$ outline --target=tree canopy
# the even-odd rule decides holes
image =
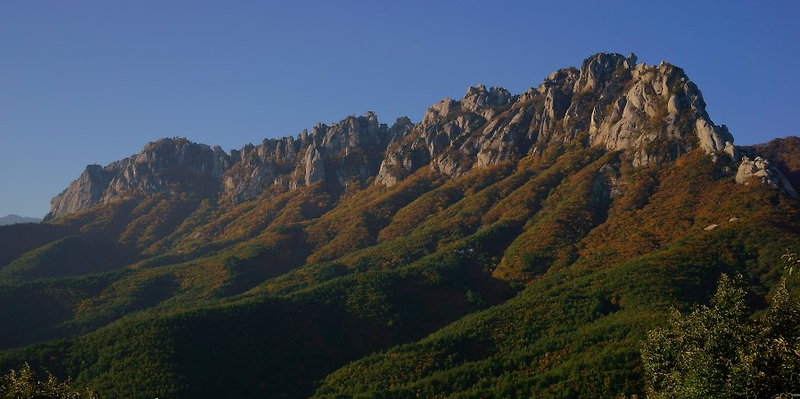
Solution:
[[[91,390],[76,390],[71,387],[69,381],[58,381],[53,375],[48,373],[47,380],[43,381],[37,380],[35,373],[27,363],[18,370],[10,370],[8,374],[0,376],[0,399],[96,399],[96,395]]]
[[[740,275],[734,279],[722,274],[716,293],[708,306],[697,307],[685,316],[674,310],[667,327],[651,330],[642,348],[642,360],[646,375],[646,389],[648,398],[771,398],[800,397],[800,305],[789,296],[784,280],[773,295],[771,307],[760,315],[751,316],[746,300],[746,292]]]

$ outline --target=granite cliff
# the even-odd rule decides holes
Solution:
[[[733,138],[724,126],[716,126],[707,114],[701,93],[680,68],[664,63],[657,66],[637,65],[635,56],[624,57],[618,54],[598,54],[584,61],[581,69],[569,68],[554,72],[538,87],[516,96],[501,88],[471,87],[460,101],[446,99],[430,108],[423,119],[406,137],[391,144],[377,181],[390,185],[425,165],[452,176],[458,176],[476,167],[483,167],[528,155],[542,154],[549,149],[556,151],[576,139],[611,150],[626,150],[635,166],[672,161],[680,155],[699,147],[710,153],[726,150],[733,156]]]
[[[390,187],[425,166],[450,177],[459,177],[473,170],[528,156],[559,155],[573,142],[624,152],[626,160],[636,167],[671,162],[681,155],[699,148],[708,153],[740,161],[740,155],[727,128],[714,124],[707,112],[701,92],[680,68],[664,62],[658,65],[638,64],[635,56],[600,53],[585,60],[580,68],[565,68],[552,73],[537,87],[516,96],[502,88],[470,87],[461,100],[445,99],[429,108],[421,121],[415,124],[407,118],[399,118],[391,127],[380,123],[372,111],[361,117],[351,116],[331,125],[319,124],[297,136],[264,140],[227,153],[220,148],[191,142],[181,138],[164,139],[146,145],[139,154],[106,166],[90,165],[65,191],[51,200],[51,211],[45,219],[52,219],[122,198],[160,193],[177,195],[186,190],[195,190],[208,197],[221,197],[235,204],[256,198],[266,189],[275,185],[291,189],[320,182],[331,192],[340,193],[354,185],[362,186],[372,182]],[[733,174],[739,183],[746,183],[752,175],[796,197],[797,193],[768,162],[746,158]]]

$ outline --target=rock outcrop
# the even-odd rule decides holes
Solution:
[[[663,62],[656,66],[638,63],[635,56],[600,53],[586,59],[579,68],[565,68],[552,73],[538,86],[516,96],[502,88],[479,85],[469,88],[460,100],[446,98],[428,109],[421,122],[414,124],[407,118],[399,118],[392,127],[380,123],[372,111],[360,117],[352,116],[331,125],[319,124],[297,136],[265,140],[259,145],[250,144],[229,153],[183,139],[165,139],[147,145],[139,154],[103,167],[93,164],[63,192],[53,199],[49,218],[58,217],[121,198],[159,193],[172,194],[200,188],[203,195],[220,197],[236,204],[256,198],[273,184],[292,189],[320,183],[334,194],[354,184],[363,185],[373,178],[376,184],[392,186],[424,166],[450,177],[458,177],[470,171],[527,156],[553,156],[564,152],[569,145],[597,146],[612,151],[623,151],[625,159],[634,166],[665,163],[697,148],[738,161],[740,153],[726,127],[715,125],[710,118],[700,91],[680,68]],[[767,167],[764,161],[744,159],[736,177],[737,182],[747,182],[754,176],[793,195],[798,195],[776,169]]]
[[[680,68],[663,62],[657,66],[638,64],[636,57],[601,53],[585,60],[580,69],[570,68],[554,72],[538,87],[515,97],[501,88],[470,87],[460,101],[446,99],[430,108],[421,122],[412,129],[407,137],[392,143],[376,180],[381,184],[390,185],[426,165],[440,172],[456,177],[476,167],[484,167],[528,155],[542,154],[545,150],[579,140],[586,144],[627,151],[634,165],[668,162],[687,152],[699,147],[710,153],[724,150],[734,139],[724,126],[715,126],[707,114],[701,93]]]
[[[51,209],[44,219],[46,220],[87,209],[92,206],[101,202],[109,181],[108,174],[104,171],[102,166],[94,164],[86,167],[83,173],[74,181],[66,189],[51,200]]]
[[[748,184],[752,181],[757,181],[761,184],[770,186],[780,189],[794,198],[800,199],[800,197],[794,188],[784,176],[781,172],[771,165],[769,161],[760,157],[751,160],[748,156],[743,156],[735,177],[736,182],[740,184]]]
[[[51,200],[51,210],[46,220],[88,209],[97,204],[104,204],[123,198],[156,194],[176,195],[188,191],[207,197],[221,196],[235,204],[256,198],[269,186],[279,185],[292,189],[322,181],[329,189],[336,191],[355,183],[362,184],[377,174],[387,145],[391,138],[404,135],[411,123],[407,118],[401,118],[393,128],[379,124],[375,114],[371,112],[361,117],[350,116],[332,125],[319,124],[313,127],[311,134],[304,132],[295,138],[266,139],[259,145],[248,144],[241,149],[226,153],[220,148],[194,143],[182,138],[163,139],[146,145],[139,154],[105,166],[91,165],[63,192]]]
[[[207,145],[194,143],[182,138],[171,138],[148,143],[139,154],[110,164],[104,167],[97,165],[89,165],[77,180],[73,181],[67,189],[51,200],[51,212],[44,218],[46,220],[87,209],[97,204],[106,204],[116,200],[133,196],[142,196],[158,193],[177,194],[186,190],[202,191],[207,187],[214,184],[230,166],[231,158],[218,147],[213,148]]]

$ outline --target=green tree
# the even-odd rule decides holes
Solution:
[[[48,373],[48,377],[46,381],[40,381],[36,380],[35,373],[26,362],[19,371],[14,370],[10,370],[8,374],[0,377],[0,399],[95,399],[96,395],[90,390],[79,391],[71,388],[68,382],[60,382],[52,375]]]
[[[759,317],[752,317],[747,306],[741,275],[734,280],[724,275],[720,278],[717,290],[709,306],[700,306],[685,316],[674,310],[667,327],[651,330],[642,348],[642,359],[646,377],[646,391],[649,398],[757,398],[800,397],[800,306],[790,298],[783,280],[773,297],[771,307]]]
[[[787,251],[786,254],[783,255],[782,258],[784,262],[784,269],[788,270],[789,275],[792,275],[795,267],[800,267],[800,258],[797,253]]]

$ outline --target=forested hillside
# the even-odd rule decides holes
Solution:
[[[56,199],[47,223],[0,226],[0,370],[19,369],[26,362],[106,398],[294,398],[315,397],[592,398],[644,393],[640,348],[648,330],[666,325],[671,307],[684,311],[710,300],[721,274],[743,274],[748,285],[748,307],[757,312],[768,306],[782,276],[788,276],[780,257],[787,252],[800,252],[800,206],[795,193],[800,153],[796,137],[753,147],[735,147],[728,129],[712,124],[698,89],[677,66],[636,64],[635,57],[599,53],[580,67],[560,70],[522,96],[499,89],[470,88],[464,98],[434,105],[420,124],[401,119],[391,127],[378,124],[374,114],[316,127],[312,133],[251,146],[229,153],[176,138],[148,144],[140,155],[103,167],[91,167]],[[790,279],[786,286],[796,299],[800,284]]]

